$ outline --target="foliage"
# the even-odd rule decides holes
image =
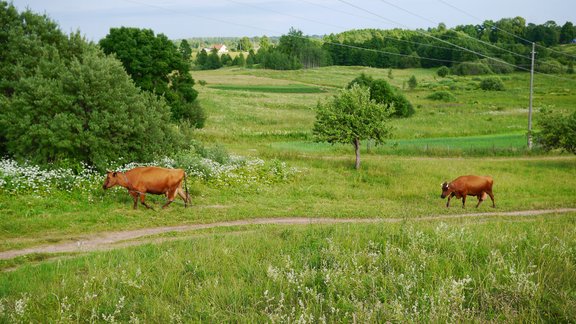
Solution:
[[[436,91],[426,97],[427,98],[433,100],[439,101],[450,102],[456,101],[456,98],[451,92],[447,91]]]
[[[312,68],[330,65],[330,59],[328,53],[324,51],[320,43],[305,37],[301,31],[291,28],[287,35],[281,36],[277,47],[269,51],[269,55],[273,55],[277,51],[284,55],[280,56],[276,55],[276,58],[281,57],[284,61],[289,62],[292,69],[297,69],[302,67],[307,68]],[[287,65],[272,64],[272,66],[279,66],[286,67]],[[294,60],[299,64],[293,64]]]
[[[542,73],[553,74],[560,74],[565,72],[566,68],[558,61],[554,59],[550,58],[546,59],[537,61],[535,68],[538,72]]]
[[[191,110],[203,109],[198,105],[192,105],[198,94],[193,87],[195,82],[190,73],[189,60],[184,58],[182,54],[174,44],[163,34],[155,35],[152,30],[135,28],[122,27],[120,28],[111,28],[109,34],[100,40],[99,44],[106,54],[115,53],[116,57],[122,62],[126,70],[137,86],[158,96],[164,97],[172,111],[172,119],[178,121],[185,118],[197,127],[204,125],[204,120],[196,120],[188,118],[204,115]]]
[[[180,43],[178,49],[182,56],[184,60],[190,60],[191,58],[192,50],[190,46],[190,45],[186,39],[183,39]]]
[[[331,100],[318,103],[316,113],[316,120],[314,124],[313,133],[316,141],[321,142],[349,144],[353,143],[356,153],[356,170],[360,165],[359,146],[361,140],[373,140],[378,144],[383,143],[384,139],[390,135],[390,128],[387,124],[390,114],[385,106],[370,98],[370,89],[354,83],[349,89],[340,90]]]
[[[480,83],[480,87],[482,90],[491,91],[503,91],[505,90],[504,85],[501,79],[497,77],[486,77],[488,78],[483,78],[481,82]]]
[[[449,73],[450,75],[450,70],[449,68],[445,66],[441,66],[437,71],[437,75],[441,77],[446,77]]]
[[[164,101],[136,87],[118,60],[104,55],[100,49],[74,34],[67,38],[62,35],[54,24],[46,18],[25,12],[26,19],[14,19],[7,26],[11,36],[6,45],[11,49],[6,52],[16,66],[21,62],[20,71],[7,71],[11,81],[5,84],[5,95],[0,102],[0,135],[5,141],[5,153],[19,160],[27,160],[33,163],[46,164],[68,159],[103,168],[108,161],[122,158],[147,161],[153,159],[158,153],[170,154],[183,145],[183,135],[170,124],[170,109]],[[54,37],[36,38],[36,29],[44,30]],[[28,44],[28,52],[22,52],[20,47],[26,39],[37,39]],[[47,55],[35,55],[43,51]]]
[[[430,28],[426,31],[394,29],[388,30],[369,29],[353,30],[325,36],[323,48],[330,53],[334,65],[356,66],[360,65],[381,68],[396,68],[437,67],[445,65],[453,66],[453,62],[473,62],[483,57],[463,49],[464,48],[499,60],[489,60],[488,65],[495,73],[508,73],[514,66],[502,64],[502,61],[518,66],[525,66],[529,64],[530,43],[522,40],[525,39],[548,47],[570,43],[576,34],[576,29],[571,22],[566,22],[561,28],[553,20],[540,25],[526,24],[526,20],[520,16],[512,18],[503,18],[497,21],[488,20],[476,25],[463,25],[450,29],[446,28],[445,24],[441,24],[436,28]],[[476,66],[473,70],[477,72],[486,70]],[[510,51],[522,55],[520,56],[511,56]],[[447,46],[447,41],[458,46]],[[539,56],[543,58],[544,51],[540,51]],[[564,56],[553,54],[560,58]]]
[[[452,74],[464,76],[469,75],[478,75],[493,74],[493,72],[488,65],[480,62],[462,62],[452,68]]]
[[[567,116],[560,114],[550,112],[546,112],[541,117],[539,121],[540,131],[536,133],[535,137],[538,144],[542,146],[545,150],[560,149],[575,154],[576,154],[576,112],[573,113]]]
[[[365,74],[362,74],[348,83],[347,88],[351,88],[355,84],[357,84],[370,88],[370,98],[381,104],[385,105],[387,110],[390,112],[393,117],[407,117],[412,116],[415,112],[412,104],[408,100],[400,91],[391,86],[388,82],[383,79],[375,79]]]
[[[415,89],[417,87],[418,83],[418,82],[415,76],[413,75],[409,78],[408,83],[408,85],[411,90]]]

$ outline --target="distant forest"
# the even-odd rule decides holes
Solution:
[[[246,61],[240,61],[240,64],[259,65],[266,68],[281,69],[293,69],[331,65],[356,65],[382,68],[455,67],[465,62],[474,62],[485,64],[492,72],[503,73],[529,68],[532,42],[537,44],[538,70],[551,73],[573,72],[573,67],[576,55],[568,53],[562,45],[576,42],[576,28],[571,21],[560,26],[553,21],[540,24],[527,23],[521,16],[493,21],[488,20],[479,25],[461,25],[449,29],[443,24],[424,30],[414,30],[394,29],[390,30],[370,29],[354,30],[322,36],[306,36],[299,30],[291,29],[288,34],[277,37],[256,37],[249,39],[252,51]],[[239,46],[242,40],[247,41],[247,37],[241,38],[195,38],[189,40],[190,46],[200,51],[211,44],[226,44],[232,52],[246,47]],[[266,46],[259,46],[261,39],[266,39]]]

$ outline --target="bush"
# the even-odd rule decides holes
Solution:
[[[561,63],[554,59],[547,59],[542,61],[538,61],[535,68],[539,72],[543,73],[547,73],[558,74],[563,73],[567,70],[566,69]]]
[[[493,74],[493,72],[488,65],[484,64],[480,62],[462,62],[452,68],[452,73],[456,75],[478,75]]]
[[[497,74],[508,74],[514,72],[514,68],[512,65],[508,64],[504,61],[499,61],[492,59],[484,59],[480,61],[487,66],[488,66],[491,71]]]
[[[415,113],[414,107],[401,92],[393,87],[384,79],[373,79],[372,77],[362,74],[359,76],[352,80],[347,86],[347,88],[351,88],[355,84],[370,88],[370,98],[381,104],[385,105],[389,110],[393,111],[392,115],[395,117],[409,117]]]
[[[456,101],[456,98],[451,92],[447,91],[436,91],[425,98],[438,101],[451,102]]]
[[[482,80],[480,84],[480,88],[483,90],[490,91],[503,91],[504,89],[504,85],[501,79],[497,77],[490,77]]]
[[[449,73],[450,75],[450,69],[444,65],[437,70],[437,75],[441,77],[446,77]]]
[[[417,87],[418,83],[418,82],[415,76],[413,75],[409,78],[408,83],[408,85],[411,90],[415,89]]]
[[[564,150],[571,153],[576,154],[576,112],[568,116],[564,116],[560,114],[555,114],[547,112],[549,113],[544,113],[539,121],[539,125],[541,129],[535,136],[536,142],[546,150],[559,149]]]

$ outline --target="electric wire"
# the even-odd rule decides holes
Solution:
[[[549,48],[548,48],[537,43],[526,39],[515,34],[502,29],[497,26],[493,24],[490,24],[490,27],[496,29],[516,38],[520,40],[529,44],[531,43],[535,43],[537,47],[541,47],[554,52],[576,59],[576,56]],[[442,3],[447,6],[450,7],[455,10],[477,20],[478,21],[482,21],[481,19],[455,6],[443,0],[437,0],[437,1]]]

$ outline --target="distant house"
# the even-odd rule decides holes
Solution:
[[[209,48],[204,48],[205,51],[209,54],[214,49],[216,49],[218,54],[223,54],[228,53],[228,49],[227,49],[226,45],[222,44],[217,44],[215,45],[214,45]]]

